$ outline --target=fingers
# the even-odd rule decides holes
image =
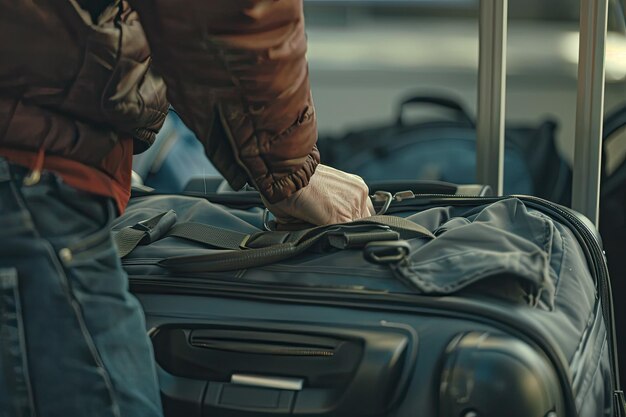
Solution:
[[[323,190],[324,194],[318,194],[318,201],[323,201],[328,198],[325,205],[325,210],[328,217],[323,220],[325,224],[351,222],[369,216],[369,209],[367,204],[369,199],[368,193],[368,189],[361,177],[340,171],[330,167],[322,166],[320,178],[322,181],[318,190]]]
[[[369,215],[369,216],[373,216],[377,214],[376,213],[372,200],[371,200],[368,195],[367,202],[367,207]]]
[[[280,223],[292,223],[296,221],[302,221],[316,225],[320,225],[349,222],[375,214],[373,205],[369,197],[367,184],[358,176],[343,172],[327,166],[319,165],[310,180],[308,185],[287,199],[272,205],[266,203],[267,207],[274,213]]]

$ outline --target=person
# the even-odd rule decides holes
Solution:
[[[302,0],[191,0],[183,1],[55,0],[43,2],[0,0],[0,209],[0,416],[134,416],[158,416],[162,414],[151,349],[139,303],[131,294],[108,230],[110,221],[124,210],[129,198],[132,154],[144,150],[153,142],[171,103],[202,143],[209,157],[235,190],[248,183],[256,187],[281,223],[301,221],[316,224],[350,221],[373,214],[367,188],[359,177],[321,165],[316,145],[316,117],[309,86]]]

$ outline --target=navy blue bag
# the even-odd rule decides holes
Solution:
[[[143,181],[143,185],[153,188],[159,192],[176,193],[182,192],[187,184],[192,178],[201,177],[221,176],[217,170],[206,156],[203,146],[196,138],[193,132],[188,129],[174,111],[170,111],[165,123],[152,147],[133,158],[133,169]]]
[[[348,133],[341,138],[323,137],[318,141],[323,163],[362,176],[366,182],[396,180],[434,180],[460,184],[476,183],[476,134],[474,120],[460,103],[449,98],[417,95],[402,101],[399,106],[396,119],[393,123],[376,127],[362,127]],[[506,131],[504,194],[525,194],[538,196],[560,204],[568,205],[570,200],[571,178],[571,169],[560,156],[555,145],[555,133],[558,125],[553,121],[547,120],[536,126],[509,127]],[[423,110],[444,110],[450,113],[451,118],[435,119],[429,118],[426,122],[407,123],[404,114],[410,106]]]

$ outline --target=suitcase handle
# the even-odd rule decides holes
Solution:
[[[433,106],[445,109],[451,111],[455,116],[455,121],[462,123],[472,128],[475,128],[475,122],[463,106],[453,99],[442,97],[423,95],[417,95],[405,99],[400,102],[397,114],[396,124],[399,126],[405,126],[404,113],[409,106],[418,105],[424,106],[425,105]]]
[[[176,402],[179,409],[200,410],[202,415],[227,415],[233,417],[248,417],[292,413],[311,416],[371,417],[385,415],[402,398],[413,373],[417,352],[418,336],[412,328],[396,323],[380,322],[379,326],[346,327],[323,325],[295,325],[288,323],[227,323],[164,326],[154,331],[152,337],[156,360],[159,366],[162,394],[170,402]]]

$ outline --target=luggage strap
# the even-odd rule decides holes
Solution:
[[[403,239],[426,238],[433,239],[434,235],[424,227],[403,218],[392,216],[375,216],[348,223],[322,226],[296,231],[270,231],[248,234],[199,223],[187,222],[174,225],[176,218],[175,212],[171,210],[120,230],[113,236],[121,259],[133,251],[139,244],[148,244],[165,237],[176,237],[227,250],[222,252],[199,255],[167,258],[159,262],[161,266],[178,271],[195,272],[213,272],[243,269],[261,266],[285,260],[302,253],[324,240],[331,246],[339,249],[360,248],[371,242],[390,241]]]

